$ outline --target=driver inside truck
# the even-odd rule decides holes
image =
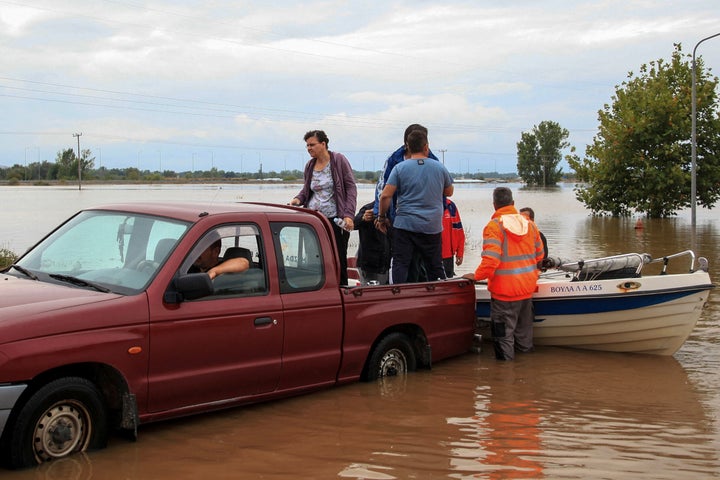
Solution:
[[[208,274],[211,280],[219,275],[227,273],[238,273],[246,271],[250,268],[250,262],[248,258],[244,256],[232,257],[234,258],[221,259],[220,254],[222,246],[221,239],[217,239],[198,257],[188,271],[188,273],[199,273],[203,272]]]

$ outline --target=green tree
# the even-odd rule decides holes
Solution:
[[[94,164],[95,158],[92,154],[91,149],[85,149],[81,151],[81,160],[82,172],[83,178],[87,176],[95,169]]]
[[[56,164],[58,165],[57,174],[57,178],[60,179],[77,178],[77,164],[75,160],[76,157],[73,149],[69,148],[58,152],[56,158]]]
[[[8,249],[4,247],[0,247],[0,269],[3,269],[13,264],[18,257],[18,255]]]
[[[74,149],[70,148],[58,152],[56,158],[56,164],[58,165],[57,178],[60,179],[78,179],[78,160],[76,155]],[[91,152],[89,149],[81,150],[81,173],[84,177],[86,172],[88,172],[94,168],[94,163],[95,157],[91,157]]]
[[[570,136],[568,130],[561,127],[558,123],[551,121],[544,121],[533,127],[532,132],[523,132],[517,146],[518,164],[517,162],[518,175],[530,186],[554,186],[562,177],[562,168],[557,167],[562,159],[561,150],[570,146],[566,139]]]
[[[670,63],[661,59],[641,67],[637,78],[631,71],[626,81],[616,88],[612,105],[606,105],[599,113],[600,128],[592,143],[586,149],[586,157],[582,159],[576,156],[568,158],[569,165],[576,171],[578,180],[585,183],[576,188],[576,197],[597,215],[628,216],[635,212],[643,213],[652,218],[667,217],[690,205],[691,175],[691,108],[692,66],[691,55],[682,55],[681,45],[676,44]],[[720,196],[720,120],[718,116],[717,78],[704,71],[702,59],[696,59],[697,123],[697,180],[698,204],[711,208]]]
[[[135,181],[139,181],[141,177],[141,173],[138,168],[133,167],[129,167],[125,169],[125,178],[128,180]]]
[[[16,164],[11,167],[4,170],[3,177],[9,180],[12,180],[15,185],[26,178],[26,168],[20,164]]]

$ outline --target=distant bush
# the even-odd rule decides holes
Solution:
[[[0,269],[4,269],[13,263],[19,257],[15,253],[6,248],[0,248]]]

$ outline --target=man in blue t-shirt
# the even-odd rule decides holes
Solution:
[[[382,173],[378,179],[374,194],[374,199],[373,214],[377,216],[379,205],[379,198],[390,175],[395,166],[411,156],[406,146],[408,135],[415,130],[421,130],[428,136],[428,129],[422,125],[416,123],[410,125],[405,129],[403,137],[403,145],[400,147],[389,156],[384,164]],[[418,255],[413,258],[408,275],[407,282],[418,282],[427,280],[427,272]],[[394,220],[395,214],[396,195],[391,199],[390,206],[384,211],[391,224]],[[429,149],[428,157],[436,161],[440,161]]]
[[[407,147],[410,157],[396,165],[391,172],[380,196],[377,223],[379,229],[385,232],[390,221],[387,217],[387,212],[391,207],[393,198],[397,192],[397,200],[393,225],[392,248],[391,283],[406,283],[408,276],[408,270],[415,252],[419,253],[425,265],[429,280],[444,279],[445,275],[442,264],[441,239],[442,234],[443,196],[451,196],[454,190],[451,177],[444,165],[429,158],[429,146],[426,133],[421,130],[413,130],[407,137]]]
[[[411,156],[406,146],[408,135],[415,130],[422,130],[427,136],[428,132],[427,128],[419,124],[411,124],[405,130],[403,138],[403,145],[396,150],[387,158],[383,167],[383,172],[379,178],[375,187],[373,212],[376,217],[379,210],[379,198],[392,170],[398,164]],[[391,221],[394,220],[395,210],[395,198],[393,198],[389,207],[386,211],[386,215]],[[428,155],[430,159],[439,160],[430,149]]]

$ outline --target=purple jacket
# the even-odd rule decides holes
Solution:
[[[334,187],[334,196],[339,217],[343,218],[347,217],[354,218],[356,207],[357,189],[354,175],[350,164],[347,158],[341,153],[336,153],[330,152],[330,164]],[[303,206],[307,205],[313,193],[310,187],[316,159],[312,158],[307,163],[304,170],[304,186],[296,196]]]

